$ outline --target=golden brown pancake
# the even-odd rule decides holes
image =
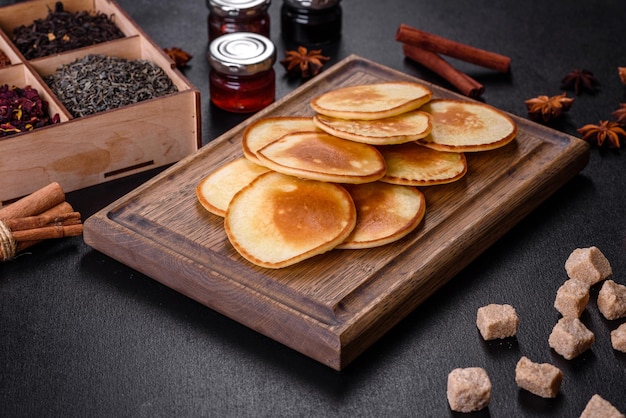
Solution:
[[[367,120],[380,119],[398,115],[419,108],[430,100],[432,96],[432,91],[424,85],[410,82],[385,82],[381,83],[358,85],[332,90],[314,98],[309,105],[318,113],[335,118],[346,119],[360,119]]]
[[[260,176],[234,196],[225,217],[225,227],[228,238],[236,250],[249,261],[261,267],[276,269],[285,267],[330,250],[345,240],[354,228],[356,221],[356,210],[350,194],[342,187],[336,184],[300,179],[274,172],[269,172]]]
[[[342,183],[361,183],[373,181],[381,178],[385,173],[386,169],[384,159],[374,146],[341,139],[323,132],[301,132],[288,134],[258,150],[257,155],[261,163],[274,171],[306,179]]]
[[[431,114],[433,118],[433,125],[430,135],[417,141],[421,144],[431,148],[443,151],[462,152],[475,152],[495,149],[504,146],[513,140],[517,133],[517,127],[514,121],[503,112],[483,103],[449,99],[436,99],[423,106],[421,110],[425,111]]]
[[[377,147],[385,159],[387,169],[386,174],[380,181],[393,184],[416,186],[425,186],[450,183],[463,177],[467,171],[467,162],[463,153],[434,150],[412,142],[410,143]]]
[[[368,120],[340,119],[319,114],[313,117],[314,123],[321,129],[331,134],[344,139],[375,145],[384,145],[405,143],[423,138],[429,134],[432,126],[430,114],[418,110],[414,110],[384,119]]]
[[[357,212],[357,222],[355,228],[347,239],[336,247],[343,249],[359,249],[376,247],[394,242],[412,232],[419,224],[423,218],[426,206],[424,195],[414,187],[396,185],[378,182],[345,186],[354,200]]]
[[[223,217],[233,196],[242,188],[247,185],[257,177],[270,170],[266,167],[253,163],[244,158],[239,158],[220,167],[211,173],[200,182],[196,188],[196,194],[199,201],[205,209],[214,214]]]
[[[242,145],[244,156],[250,160],[257,163],[259,162],[256,153],[259,149],[289,133],[308,131],[317,131],[319,130],[313,122],[312,117],[303,117],[280,116],[276,117],[269,117],[260,119],[252,123],[244,131],[242,141]]]

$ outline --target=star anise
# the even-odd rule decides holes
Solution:
[[[573,89],[577,95],[581,94],[583,91],[594,92],[599,82],[592,72],[584,69],[575,69],[566,75],[562,80],[561,88],[564,89],[569,90]]]
[[[290,75],[299,75],[304,78],[310,78],[320,73],[324,65],[330,58],[323,55],[321,50],[314,50],[308,51],[304,46],[299,46],[296,50],[286,51],[286,58],[280,61]]]
[[[616,122],[622,124],[622,125],[626,125],[626,103],[621,103],[619,109],[615,110],[612,114],[616,119]]]
[[[609,148],[620,148],[620,138],[626,138],[626,132],[620,123],[603,120],[605,121],[600,121],[598,125],[588,124],[579,129],[578,132],[582,135],[582,139],[591,142],[595,142],[600,147],[607,141]]]
[[[620,78],[621,83],[625,85],[626,85],[626,67],[618,67],[618,74]]]
[[[188,62],[192,57],[192,55],[181,49],[177,47],[167,48],[163,50],[174,62],[177,68],[181,69],[186,66]]]
[[[546,95],[542,95],[525,101],[530,118],[537,121],[542,120],[546,122],[558,117],[564,112],[568,111],[571,107],[575,99],[567,97],[566,93],[562,94],[549,97]]]

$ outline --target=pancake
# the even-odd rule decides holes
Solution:
[[[260,176],[234,196],[227,211],[224,224],[227,235],[234,248],[248,261],[262,267],[274,269],[282,268],[331,250],[346,239],[356,225],[356,209],[350,195],[341,185],[300,179],[274,172],[269,172]]]
[[[248,126],[244,131],[242,141],[243,152],[245,157],[254,162],[259,163],[256,153],[259,149],[289,133],[305,131],[317,131],[319,130],[313,122],[311,117],[280,117],[270,117],[259,119]]]
[[[241,189],[257,177],[270,170],[266,167],[253,163],[244,158],[239,158],[228,163],[220,167],[211,173],[200,182],[196,188],[196,196],[203,207],[208,211],[216,215],[224,217],[232,196]]]
[[[426,206],[424,195],[414,187],[402,186],[377,182],[345,186],[354,200],[357,212],[357,222],[355,228],[347,239],[336,247],[342,249],[359,249],[376,247],[394,242],[402,238],[414,230],[419,224],[423,218]]]
[[[369,120],[340,119],[318,114],[313,119],[316,126],[330,134],[345,139],[373,145],[384,145],[405,143],[423,138],[429,134],[431,130],[431,115],[416,109],[399,115],[383,119]]]
[[[374,146],[341,139],[323,132],[301,132],[288,134],[258,150],[257,155],[262,165],[281,173],[312,180],[342,183],[363,183],[378,180],[385,174],[386,169],[384,159]]]
[[[380,119],[395,116],[419,108],[430,100],[432,96],[432,91],[424,85],[410,82],[385,82],[352,86],[332,90],[314,98],[310,103],[313,110],[320,114],[336,118],[369,120]]]
[[[380,181],[393,184],[416,186],[425,186],[451,183],[463,177],[467,171],[467,162],[463,153],[434,150],[418,144],[413,142],[410,143],[377,147],[385,159],[387,170],[385,175]]]
[[[513,120],[503,112],[483,103],[449,99],[436,99],[423,106],[421,110],[428,112],[433,118],[433,126],[430,135],[417,141],[421,144],[436,150],[456,152],[477,152],[495,149],[510,143],[515,137],[517,133],[517,126]]]

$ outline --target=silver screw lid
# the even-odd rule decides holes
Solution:
[[[258,34],[246,32],[238,32],[223,35],[212,41],[209,47],[208,59],[212,68],[221,73],[235,75],[252,75],[272,68],[276,60],[276,48],[272,41],[266,37]]]
[[[340,3],[340,0],[284,0],[285,4],[286,4],[295,8],[302,8],[310,10],[321,10],[336,6]]]
[[[224,17],[243,17],[256,15],[267,10],[271,4],[271,0],[207,0],[207,6],[211,12]]]

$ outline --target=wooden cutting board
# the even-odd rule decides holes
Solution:
[[[467,155],[469,167],[467,175],[460,181],[447,185],[422,187],[427,203],[426,216],[418,229],[397,243],[369,250],[334,250],[285,269],[269,270],[255,266],[243,259],[231,246],[223,229],[223,219],[209,213],[196,201],[195,186],[210,172],[225,163],[242,156],[240,135],[250,122],[265,116],[290,115],[314,115],[308,103],[315,96],[337,87],[393,80],[420,81],[410,76],[356,56],[350,56],[283,98],[91,217],[84,224],[84,238],[87,244],[187,296],[334,369],[342,369],[554,192],[579,172],[588,162],[589,148],[586,142],[512,115],[520,130],[515,141],[497,150]],[[430,84],[435,97],[465,98]]]

